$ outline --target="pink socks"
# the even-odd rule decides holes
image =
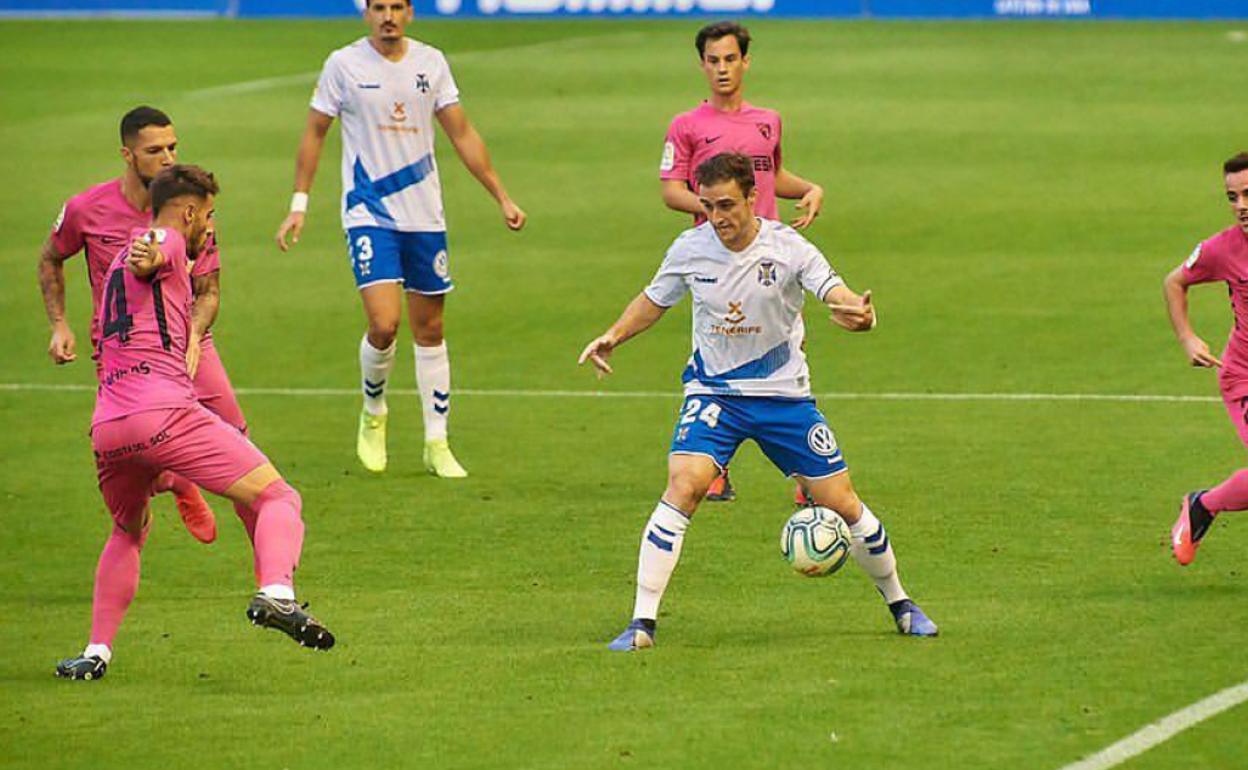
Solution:
[[[261,586],[280,585],[293,586],[293,573],[300,556],[304,531],[304,525],[301,519],[301,497],[284,480],[278,479],[265,488],[252,504],[251,508],[256,514],[254,541],[257,572]]]
[[[99,559],[95,581],[92,611],[91,643],[111,646],[118,629],[137,590],[140,572],[140,554],[147,537],[148,527],[144,527],[140,534],[132,534],[115,525]]]
[[[1201,502],[1207,510],[1214,514],[1223,511],[1238,511],[1248,509],[1248,468],[1236,472],[1223,482],[1201,495]]]

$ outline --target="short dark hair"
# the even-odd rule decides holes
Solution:
[[[736,37],[742,56],[748,54],[748,50],[751,39],[748,29],[738,23],[729,21],[721,21],[704,26],[697,34],[695,43],[700,59],[704,57],[707,42],[716,40],[730,35]]]
[[[755,181],[752,161],[748,156],[738,153],[721,153],[705,161],[698,166],[695,173],[696,180],[699,186],[706,186],[732,180],[737,182],[743,195],[748,196],[755,186]]]
[[[120,135],[122,143],[126,144],[137,136],[142,129],[148,126],[166,127],[172,124],[171,119],[163,112],[155,108],[143,105],[135,108],[126,113],[123,117],[120,124]]]
[[[1223,167],[1224,175],[1229,174],[1237,173],[1248,169],[1248,152],[1241,151],[1224,162]]]
[[[187,195],[204,198],[218,193],[219,187],[214,175],[198,166],[187,164],[177,164],[163,170],[154,177],[150,187],[153,216],[157,215],[165,203],[175,198]]]

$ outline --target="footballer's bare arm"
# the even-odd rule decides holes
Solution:
[[[604,333],[587,344],[578,359],[578,366],[588,361],[592,363],[599,378],[613,371],[607,360],[615,348],[651,327],[663,316],[667,309],[653,302],[643,291],[630,302],[616,322]]]
[[[196,375],[200,359],[202,339],[214,321],[218,313],[220,297],[219,284],[219,270],[205,274],[192,276],[193,302],[191,316],[191,328],[185,358],[187,373],[193,380]]]
[[[65,289],[63,264],[66,257],[60,254],[49,236],[42,247],[38,267],[38,277],[47,316],[52,332],[47,352],[55,364],[61,365],[76,360],[76,343],[74,335],[65,317]]]
[[[464,165],[497,202],[506,224],[511,230],[521,230],[527,219],[525,212],[511,200],[500,178],[493,167],[485,142],[470,121],[461,105],[451,104],[436,112],[436,117]]]
[[[876,327],[877,319],[875,308],[872,302],[872,293],[869,289],[860,296],[843,284],[830,289],[825,295],[823,301],[831,311],[831,318],[833,322],[845,329],[856,332],[869,331]]]
[[[787,199],[800,199],[795,207],[804,212],[790,223],[796,228],[803,229],[810,225],[820,214],[824,193],[822,187],[791,172],[782,166],[777,170],[775,184],[777,197]]]
[[[684,180],[676,179],[662,179],[661,184],[661,193],[663,201],[667,207],[676,211],[697,215],[704,212],[696,194],[691,191]]]
[[[1194,330],[1190,322],[1188,310],[1188,285],[1184,276],[1183,266],[1181,265],[1170,272],[1163,281],[1163,292],[1171,325],[1191,365],[1198,367],[1222,367],[1222,362],[1212,352],[1207,344]]]
[[[294,191],[291,209],[276,233],[276,240],[280,249],[284,251],[289,250],[289,245],[298,242],[305,220],[308,193],[314,180],[326,136],[334,118],[313,108],[309,108],[304,132],[297,152]],[[287,244],[287,236],[291,238]]]

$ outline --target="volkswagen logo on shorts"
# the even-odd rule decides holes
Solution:
[[[822,456],[829,457],[835,454],[837,450],[837,445],[833,434],[827,424],[819,423],[810,429],[807,436],[808,445],[816,453]]]
[[[433,269],[437,276],[444,280],[449,280],[449,262],[447,252],[444,248],[438,252],[433,261]]]

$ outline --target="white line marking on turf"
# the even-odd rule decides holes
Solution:
[[[289,75],[272,77],[232,83],[189,91],[186,96],[193,99],[204,98],[213,98],[267,90],[284,86],[314,83],[319,74],[316,70]]]
[[[984,401],[1069,402],[1073,401],[1108,402],[1210,403],[1219,401],[1219,397],[1154,394],[1040,393],[966,393],[888,392],[873,393],[834,392],[814,394],[816,398],[825,400]],[[612,398],[677,399],[683,397],[679,391],[602,391],[568,390],[480,389],[463,388],[455,390],[458,395],[511,398]],[[361,391],[350,388],[298,388],[240,387],[234,389],[238,394],[300,397],[317,396],[357,396]],[[41,391],[45,392],[68,391],[94,391],[97,387],[84,384],[0,383],[0,391]],[[399,395],[417,395],[414,389],[389,389],[389,393]]]
[[[1225,689],[1154,722],[1099,752],[1062,768],[1061,770],[1106,770],[1147,751],[1177,734],[1248,700],[1248,680],[1237,685]]]
[[[212,98],[257,92],[289,86],[315,83],[320,73],[319,70],[224,84],[190,91],[184,95],[190,99]],[[453,62],[476,59],[502,52],[510,52],[537,49],[554,49],[604,37],[604,35],[580,35],[563,38],[484,49],[471,49],[456,53],[452,53],[450,58]],[[641,38],[640,31],[621,35],[611,35],[611,42],[617,46],[631,38]]]

